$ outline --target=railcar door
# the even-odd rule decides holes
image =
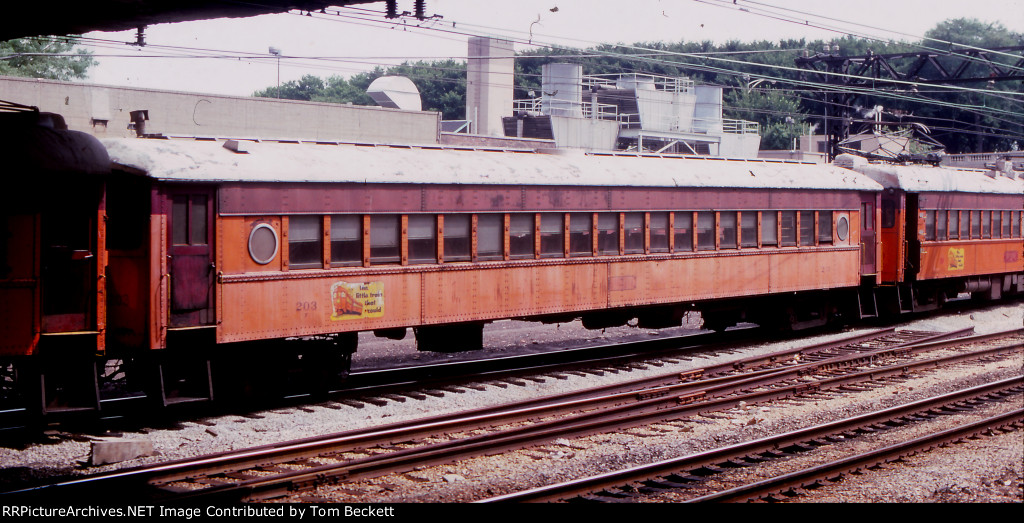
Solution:
[[[212,239],[213,209],[213,190],[189,188],[169,191],[168,200],[170,205],[168,221],[169,227],[168,267],[170,276],[170,305],[171,313],[170,324],[171,328],[210,325],[215,321],[213,308],[215,265],[213,259]]]
[[[95,306],[97,282],[97,258],[98,254],[96,230],[99,195],[97,188],[83,187],[80,192],[53,196],[41,213],[41,261],[42,329],[43,333],[57,333],[90,331],[96,328]]]
[[[890,194],[883,194],[881,201],[881,214],[880,235],[882,246],[881,267],[882,283],[903,283],[906,246],[904,221],[906,217],[905,194],[900,190]]]
[[[861,274],[866,276],[876,274],[876,250],[877,246],[876,241],[876,219],[875,210],[877,197],[874,193],[861,194],[861,234],[862,264]]]

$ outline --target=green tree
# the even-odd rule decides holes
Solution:
[[[1024,136],[1024,115],[1020,96],[1024,93],[1021,82],[981,82],[966,87],[991,91],[1005,91],[1006,95],[974,92],[944,92],[932,95],[933,99],[946,103],[946,108],[923,103],[916,114],[932,118],[938,128],[934,136],[946,145],[949,152],[981,152],[1010,150],[1015,139],[1012,135]],[[988,23],[973,19],[955,19],[942,22],[924,34],[927,38],[938,40],[925,42],[928,46],[942,48],[953,47],[942,42],[988,49],[1024,45],[1024,34],[1011,31],[998,23]],[[975,62],[968,67],[962,76],[984,78],[992,72],[986,64]],[[988,55],[991,60],[1005,67],[1014,65],[1020,58],[1019,51],[1014,57],[993,53]],[[939,56],[938,61],[949,70],[954,70],[950,59]]]
[[[829,45],[829,53],[845,56],[909,53],[968,45],[984,48],[1024,45],[1024,35],[1007,30],[1003,25],[959,18],[940,23],[919,42],[885,42],[848,35],[828,42],[793,39],[780,41],[724,42],[646,42],[631,46],[601,45],[587,49],[556,48],[526,51],[517,55],[515,65],[515,99],[529,98],[529,91],[540,92],[543,64],[557,62],[581,64],[586,75],[637,73],[673,77],[686,76],[698,83],[723,86],[726,117],[760,122],[763,148],[789,149],[806,124],[816,125],[820,133],[825,108],[820,89],[804,82],[818,80],[796,68],[795,59],[805,54],[816,55]],[[1007,91],[1006,95],[932,88],[914,90],[904,85],[858,93],[850,102],[849,112],[853,123],[872,123],[867,117],[872,107],[884,106],[887,122],[902,118],[905,123],[923,123],[933,130],[932,136],[945,144],[948,152],[1007,150],[1024,134],[1020,81],[968,86],[989,91]],[[325,81],[310,76],[281,86],[281,97],[366,105],[374,104],[364,91],[373,80],[386,74],[410,77],[420,90],[424,109],[440,111],[445,119],[465,119],[466,64],[452,60],[408,63],[355,75],[347,79],[332,76]],[[989,73],[984,64],[976,62],[966,73],[973,77],[985,77]],[[1019,56],[992,55],[993,62],[1012,66]],[[947,71],[955,69],[949,58],[938,57]],[[258,92],[257,96],[277,96],[274,87]]]
[[[355,74],[347,80],[339,76],[331,76],[325,80],[313,75],[305,75],[300,80],[285,82],[280,87],[280,98],[335,103],[352,103],[356,105],[375,105],[374,101],[365,93],[369,86],[376,79],[383,76],[404,76],[410,78],[420,92],[423,109],[441,112],[443,119],[464,119],[465,103],[466,64],[451,60],[444,61],[405,63],[385,69],[377,66],[373,71]],[[278,88],[274,86],[255,92],[253,96],[273,98],[278,97]]]
[[[88,69],[96,64],[91,52],[83,49],[75,49],[78,41],[76,36],[56,38],[52,37],[24,38],[0,42],[0,75],[40,78],[66,81],[74,79],[86,78]]]
[[[770,150],[792,149],[794,139],[802,135],[802,127],[800,123],[803,117],[803,110],[800,105],[800,101],[778,90],[772,89],[743,88],[732,90],[724,96],[725,117],[759,122],[762,137],[760,148]]]

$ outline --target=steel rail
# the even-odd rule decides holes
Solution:
[[[331,439],[313,438],[295,444],[266,446],[231,456],[233,464],[226,465],[221,461],[228,454],[207,456],[197,460],[190,460],[137,470],[109,474],[105,479],[123,478],[147,476],[162,484],[212,473],[243,469],[283,462],[282,454],[288,454],[292,458],[323,454],[328,447],[334,447],[333,452],[366,446],[385,437],[389,441],[401,441],[476,427],[487,420],[487,416],[477,415],[447,423],[438,421],[426,422],[389,432],[387,427],[372,429],[361,434],[343,434]],[[641,399],[659,395],[648,391],[635,395],[642,400],[625,406],[626,411],[649,411],[677,405],[680,397],[677,391],[674,396],[649,399]],[[523,419],[530,419],[558,410],[578,410],[588,404],[581,402],[570,402],[545,409],[534,410],[526,409],[511,413],[515,418],[505,417],[502,422],[507,423]],[[790,369],[789,374],[804,371],[811,365],[819,366],[827,364],[834,369],[837,358],[853,361],[864,358],[858,355],[827,359],[822,362],[800,365]],[[381,462],[382,458],[368,458],[351,461],[347,464],[373,471],[378,465],[371,465],[373,461]],[[697,384],[713,390],[716,383],[727,381],[729,377],[687,384],[692,390]],[[423,448],[389,454],[390,459],[397,459],[404,454],[421,453],[418,464],[423,465]],[[623,394],[617,398],[613,397],[602,399],[606,404],[625,401],[634,395]],[[709,396],[706,392],[691,392],[688,397],[692,400]],[[64,484],[84,483],[89,480],[83,479]],[[750,387],[749,374],[744,376],[748,380],[743,387]],[[498,417],[489,422],[492,426],[497,423]],[[613,413],[624,409],[620,407],[609,411]],[[152,477],[158,474],[164,476],[159,479]],[[345,473],[345,477],[352,477],[353,473]],[[564,436],[556,432],[554,437]],[[590,404],[588,408],[594,408],[594,404]],[[962,338],[958,343],[966,342]],[[343,444],[344,448],[335,448]],[[101,475],[95,479],[104,479]]]
[[[752,371],[740,376],[725,376],[695,381],[686,381],[705,375],[713,375],[774,361],[785,360],[796,354],[810,354],[853,344],[877,341],[894,333],[894,329],[882,329],[845,338],[723,364],[683,373],[672,373],[625,383],[597,387],[503,405],[488,407],[366,429],[255,448],[243,453],[231,452],[208,456],[205,464],[196,460],[185,460],[176,473],[164,472],[160,482],[167,483],[209,473],[238,471],[279,461],[320,455],[322,449],[329,448],[336,452],[355,450],[377,444],[385,437],[389,443],[413,440],[478,428],[538,419],[544,416],[587,409],[598,409],[655,400],[649,403],[658,406],[664,403],[675,405],[676,399],[656,400],[671,394],[705,394],[708,389],[728,392],[737,389],[728,385],[738,379],[768,381],[757,377],[777,373],[778,369]],[[951,333],[931,334],[922,339],[900,343],[884,351],[964,334],[974,329],[962,329]],[[819,363],[794,366],[791,372],[797,372]],[[225,463],[222,458],[232,457],[231,463]],[[835,357],[824,361],[832,362]]]
[[[781,434],[644,465],[490,498],[477,503],[522,502],[542,502],[555,501],[619,486],[630,485],[652,479],[768,452],[776,452],[783,448],[815,441],[864,428],[895,421],[907,416],[939,410],[949,405],[968,400],[1011,390],[1024,390],[1024,375],[957,391],[878,411],[804,428]]]
[[[583,436],[613,430],[619,430],[660,421],[727,409],[735,406],[791,397],[857,382],[870,381],[907,373],[913,370],[946,365],[961,361],[1018,350],[1024,346],[1024,341],[967,354],[961,354],[880,368],[767,391],[736,395],[723,398],[710,398],[702,391],[683,396],[674,396],[642,401],[582,414],[572,418],[557,419],[502,432],[480,435],[426,446],[400,450],[391,453],[318,466],[273,477],[247,479],[236,484],[217,486],[201,492],[181,493],[185,496],[222,496],[264,499],[343,480],[352,480],[408,470],[412,467],[436,465],[459,459],[521,448],[559,438]]]
[[[747,500],[760,498],[783,491],[794,485],[799,486],[817,483],[821,480],[834,478],[887,462],[895,461],[922,451],[949,444],[987,431],[1014,425],[1019,429],[1024,420],[1024,408],[1015,410],[904,442],[821,465],[794,472],[766,480],[696,498],[687,502],[721,502]]]

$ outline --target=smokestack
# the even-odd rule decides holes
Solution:
[[[514,49],[511,41],[484,37],[470,37],[467,68],[467,96],[466,119],[471,121],[470,133],[491,136],[504,136],[502,117],[512,115],[514,59]]]

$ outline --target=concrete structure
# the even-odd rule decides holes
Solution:
[[[0,99],[38,107],[41,111],[62,114],[70,129],[92,133],[98,137],[120,137],[135,136],[138,129],[150,134],[220,138],[371,142],[435,144],[440,140],[440,113],[325,103],[152,90],[12,77],[0,77]]]
[[[799,161],[817,163],[821,164],[826,163],[826,155],[822,153],[803,151],[799,149],[791,150],[762,150],[758,151],[758,158],[781,160]]]
[[[1002,171],[1008,168],[1018,171],[1024,171],[1024,151],[1012,151],[1000,153],[981,153],[953,154],[944,156],[942,160],[942,165],[953,167],[987,169],[994,169]]]
[[[630,150],[662,153],[697,154],[744,158],[756,157],[760,142],[759,127],[753,122],[724,119],[722,115],[722,88],[714,86],[696,86],[688,78],[672,78],[638,74],[583,76],[581,66],[572,64],[545,64],[542,70],[542,87],[540,95],[527,100],[516,100],[513,108],[515,115],[504,118],[505,134],[511,136],[554,140],[560,147],[590,150]]]
[[[497,136],[504,136],[501,118],[512,114],[514,62],[514,49],[511,41],[482,37],[470,37],[467,71],[466,119],[470,121],[470,134]]]

